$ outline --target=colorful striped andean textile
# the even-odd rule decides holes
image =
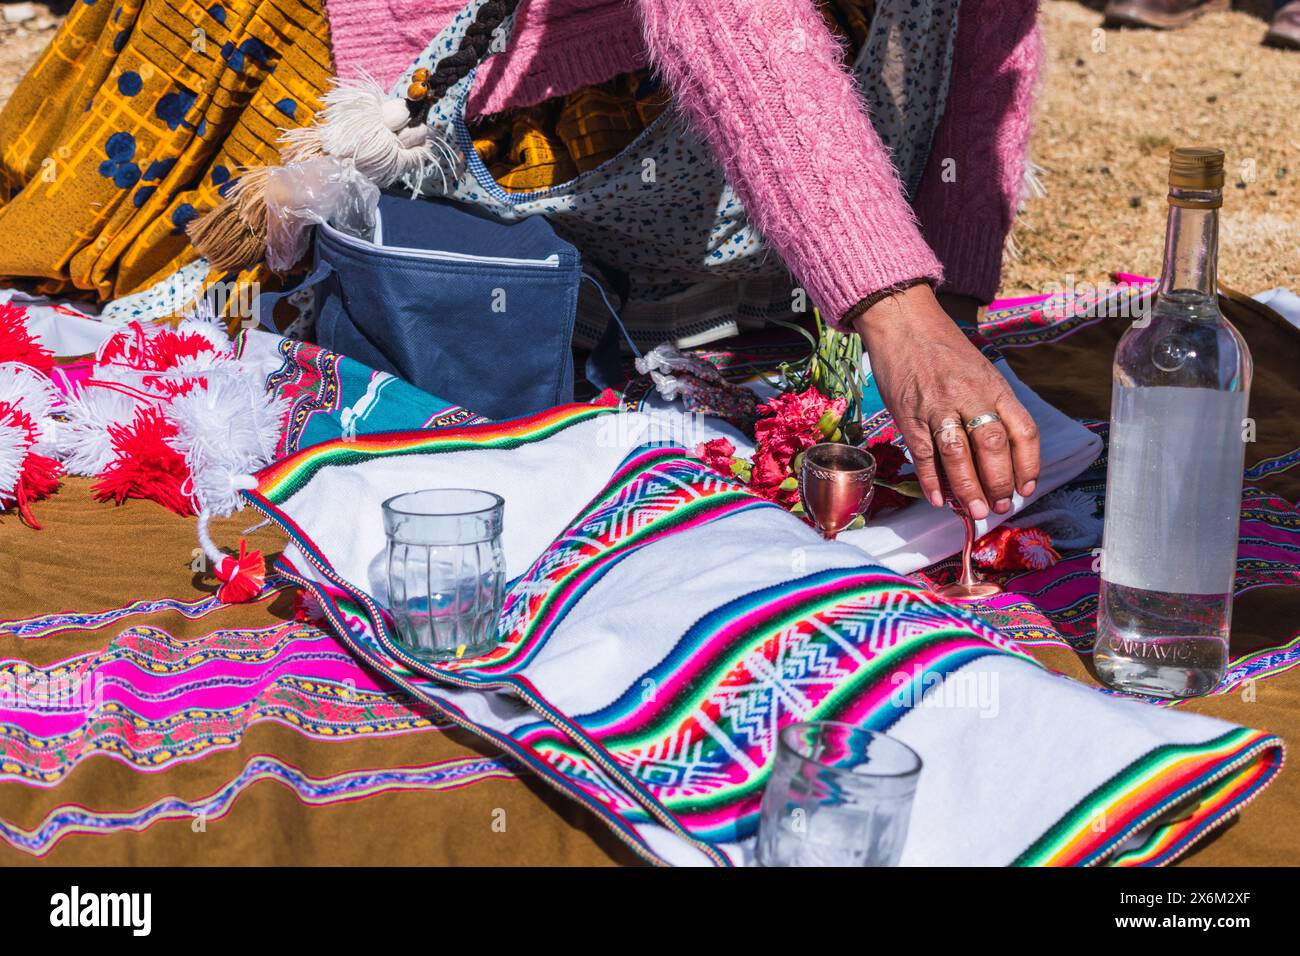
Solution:
[[[185,224],[215,203],[242,167],[278,162],[278,130],[310,123],[331,73],[328,28],[321,0],[85,0],[75,3],[54,39],[0,114],[0,262],[0,286],[33,279],[37,292],[111,300],[146,288],[198,258],[184,232]]]
[[[647,857],[721,862],[743,845],[763,750],[760,717],[783,720],[798,707],[884,725],[922,749],[934,788],[918,797],[910,862],[964,855],[1002,862],[1160,864],[1187,857],[1199,864],[1295,864],[1300,835],[1293,819],[1300,778],[1279,770],[1279,743],[1300,733],[1300,558],[1300,425],[1281,419],[1249,449],[1229,677],[1215,695],[1160,711],[1082,686],[1098,586],[1090,547],[1068,549],[1055,567],[1003,576],[1011,594],[975,617],[936,602],[914,581],[792,538],[791,518],[667,448],[618,448],[634,431],[611,428],[590,455],[564,456],[567,507],[545,508],[544,523],[506,519],[519,579],[506,618],[512,637],[499,655],[424,675],[397,658],[366,622],[372,614],[358,590],[338,586],[298,548],[296,568],[310,574],[338,629],[275,576],[251,604],[224,607],[212,599],[190,523],[146,501],[110,508],[92,501],[86,481],[71,479],[42,506],[43,532],[0,518],[0,863],[611,863]],[[469,465],[486,482],[498,471],[613,421],[611,412],[581,405],[515,424],[494,424],[317,347],[250,333],[241,354],[291,406],[276,464],[261,476],[260,503],[293,514],[322,476],[432,462],[424,476]],[[1124,322],[1054,316],[1051,302],[997,309],[987,329],[1035,389],[1092,420],[1105,413],[1109,356]],[[1256,396],[1264,408],[1300,403],[1293,370],[1300,359],[1300,336],[1280,322],[1233,312],[1258,358]],[[591,683],[615,701],[574,700],[565,647],[644,674],[619,695],[616,680]],[[473,701],[498,682],[522,693],[517,723],[477,737],[457,722],[492,728]],[[716,346],[708,354],[730,374],[791,358],[785,342]],[[655,662],[601,648],[650,621],[652,646],[675,634],[675,651]],[[1063,490],[1099,505],[1104,457]],[[213,526],[218,542],[234,542],[255,519],[246,513]],[[998,807],[978,813],[957,800],[988,782]],[[939,689],[939,707],[918,706],[908,681]],[[250,534],[250,545],[271,553],[284,539],[268,528]],[[1119,849],[1120,836],[1155,815],[1163,825]],[[966,756],[954,764],[951,740],[970,738]],[[676,735],[690,734],[701,746],[683,752]],[[779,706],[752,691],[779,690]],[[925,575],[951,574],[950,561]]]
[[[1223,721],[1116,698],[1057,677],[970,611],[943,602],[915,582],[872,563],[852,545],[824,542],[806,525],[672,446],[624,439],[650,430],[637,414],[575,404],[515,421],[355,436],[305,447],[264,470],[248,498],[291,538],[279,568],[315,596],[345,646],[415,700],[434,706],[597,815],[634,853],[651,862],[741,864],[751,861],[758,807],[778,727],[798,719],[837,719],[894,733],[922,753],[927,765],[903,862],[918,864],[1150,864],[1175,860],[1254,797],[1279,771],[1283,752],[1278,737]],[[506,497],[506,573],[514,578],[502,617],[503,643],[488,655],[434,666],[410,656],[397,644],[384,603],[382,528],[354,518],[393,494],[419,486],[462,484],[472,482]]]

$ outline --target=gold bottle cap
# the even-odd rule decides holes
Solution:
[[[1170,154],[1169,185],[1174,188],[1198,191],[1222,190],[1225,181],[1224,170],[1225,157],[1223,151],[1217,148],[1197,147],[1179,147],[1172,150]]]

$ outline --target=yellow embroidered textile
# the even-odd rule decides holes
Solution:
[[[480,125],[474,132],[474,147],[500,185],[509,191],[524,192],[544,189],[569,180],[616,156],[668,105],[668,95],[643,72],[623,75],[609,82],[589,86],[570,95],[514,111]]]
[[[77,0],[44,55],[21,82],[0,117],[0,285],[24,284],[53,296],[88,293],[102,302],[141,290],[198,258],[184,233],[185,223],[218,202],[220,194],[242,167],[278,162],[279,130],[308,124],[332,73],[327,20],[321,0]]]
[[[508,192],[530,192],[553,188],[609,160],[628,147],[667,106],[669,95],[652,77],[649,71],[639,71],[560,97],[475,123],[472,132],[474,148],[499,185]],[[847,58],[851,60],[867,39],[874,11],[875,0],[818,0],[826,25],[844,41]]]

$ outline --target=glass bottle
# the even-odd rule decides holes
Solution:
[[[1115,353],[1101,579],[1094,663],[1100,680],[1119,690],[1167,698],[1197,697],[1215,690],[1225,674],[1238,540],[1247,409],[1253,364],[1245,341],[1218,309],[1216,277],[1218,211],[1222,203],[1224,156],[1218,149],[1180,148],[1171,152],[1168,224],[1162,276],[1150,315],[1126,330]]]

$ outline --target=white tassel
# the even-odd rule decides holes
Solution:
[[[127,425],[134,416],[138,402],[128,394],[88,383],[75,393],[69,390],[64,401],[64,420],[57,424],[57,445],[61,461],[69,474],[90,477],[98,476],[116,456],[109,431],[109,425]]]
[[[199,512],[196,523],[196,533],[200,547],[214,570],[219,569],[229,556],[217,547],[211,535],[210,523],[214,513],[209,509],[204,509]],[[240,488],[247,489],[255,488],[257,484],[256,480],[249,475],[240,477],[236,483]]]
[[[17,485],[28,450],[25,431],[16,427],[7,425],[0,425],[0,511],[16,500],[14,492]]]
[[[39,431],[38,441],[32,447],[33,453],[47,455],[55,450],[57,426],[52,415],[60,403],[57,390],[50,380],[30,367],[20,363],[0,363],[0,403],[7,403],[19,408],[33,419]]]
[[[181,358],[166,370],[169,375],[184,377],[201,377],[207,374],[236,375],[245,373],[247,368],[230,352],[203,352],[193,356]]]
[[[164,409],[164,416],[177,427],[177,434],[169,443],[185,456],[191,475],[192,493],[201,511],[224,516],[244,507],[239,491],[252,486],[251,473],[266,465],[273,456],[281,434],[281,422],[289,407],[286,401],[264,390],[255,375],[242,372],[234,375],[214,375],[208,378],[207,384],[175,398]]]
[[[378,82],[367,74],[354,79],[337,79],[333,88],[324,95],[320,121],[315,127],[286,131],[281,138],[286,158],[309,155],[317,146],[336,158],[352,160],[360,172],[382,189],[404,179],[417,191],[438,160],[429,142],[428,129],[422,124],[412,126],[405,99],[388,97]]]
[[[231,350],[232,343],[224,324],[207,299],[199,299],[183,316],[175,329],[178,334],[193,334],[203,336],[219,353]]]

